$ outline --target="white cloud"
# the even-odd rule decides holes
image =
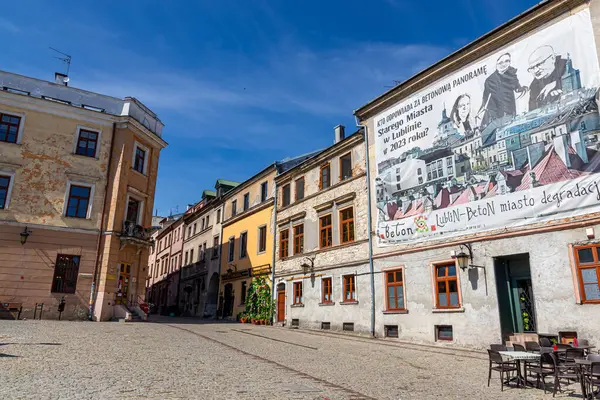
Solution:
[[[18,33],[22,30],[19,27],[10,21],[4,18],[0,18],[0,29],[3,29],[8,31],[12,33]]]

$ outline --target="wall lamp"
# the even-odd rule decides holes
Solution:
[[[312,288],[313,287],[314,287],[315,278],[314,269],[314,263],[315,257],[306,257],[305,259],[309,261],[310,263],[305,262],[301,264],[302,270],[303,268],[303,273],[306,274],[310,271],[311,275],[310,274]]]
[[[471,244],[467,243],[459,245],[461,251],[457,254],[452,253],[452,258],[456,260],[459,267],[462,271],[469,269],[482,269],[484,274],[486,296],[488,295],[487,276],[486,269],[484,266],[480,266],[472,264],[473,260],[473,252]]]
[[[28,237],[32,234],[31,230],[30,232],[26,226],[23,231],[23,232],[20,233],[20,241],[21,245],[25,245],[27,241]]]

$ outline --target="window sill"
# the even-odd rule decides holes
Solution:
[[[334,306],[335,304],[335,302],[325,302],[321,303],[318,303],[319,306]]]
[[[409,310],[385,310],[381,312],[384,314],[408,314],[409,312]]]
[[[339,303],[341,304],[339,305],[356,305],[360,303],[357,301],[343,301]]]
[[[90,159],[98,160],[98,157],[96,155],[92,156],[89,156],[81,154],[76,153],[72,153],[72,155],[83,158]]]
[[[304,307],[304,304],[300,303],[298,304],[292,304],[291,307],[293,308],[297,308]]]
[[[70,216],[64,215],[63,218],[77,220],[91,220],[91,218],[85,217],[86,218],[82,217]]]
[[[432,312],[435,313],[464,313],[465,311],[466,310],[462,307],[460,307],[458,308],[437,309],[432,309]]]

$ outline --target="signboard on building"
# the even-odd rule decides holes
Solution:
[[[589,11],[586,9],[539,30],[432,84],[376,116],[374,122],[377,173],[376,177],[377,231],[380,245],[413,242],[519,226],[600,211],[600,120],[595,96],[600,83],[600,72]]]

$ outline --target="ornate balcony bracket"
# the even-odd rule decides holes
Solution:
[[[153,241],[151,238],[149,230],[130,221],[124,221],[122,230],[120,234],[120,243],[121,241],[120,249],[123,250],[127,245],[131,245],[136,247],[139,254],[144,248],[147,248],[153,245]]]

